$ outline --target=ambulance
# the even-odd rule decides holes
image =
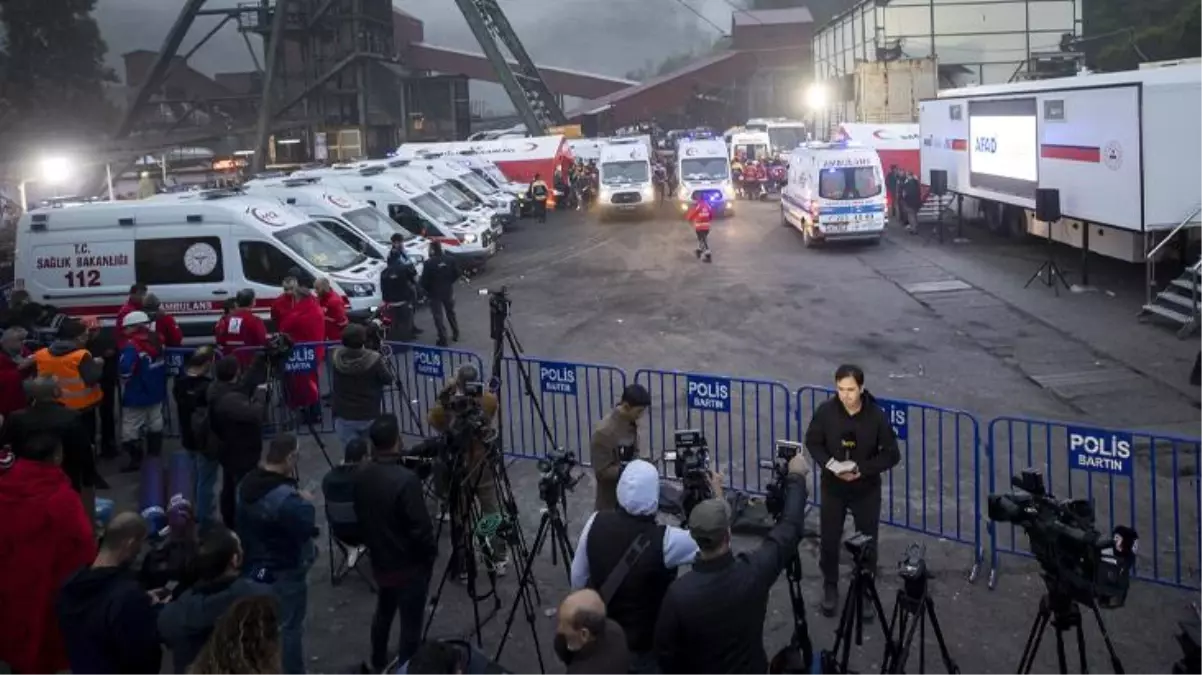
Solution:
[[[745,162],[750,161],[764,161],[772,157],[770,137],[766,131],[754,131],[740,130],[731,134],[729,142],[729,156],[732,161],[737,158]]]
[[[676,153],[678,185],[676,200],[683,213],[700,197],[704,197],[716,213],[731,215],[734,208],[735,196],[726,144],[721,140],[697,140],[681,139]]]
[[[620,212],[648,212],[654,208],[656,195],[652,174],[649,149],[643,142],[611,143],[602,148],[598,164],[599,188],[597,203],[602,219]]]
[[[274,200],[250,196],[238,191],[210,190],[186,199],[105,202],[29,211],[17,222],[14,285],[29,292],[33,301],[50,305],[69,315],[98,317],[103,326],[112,327],[133,283],[143,283],[161,299],[163,309],[175,316],[187,338],[211,338],[225,302],[243,288],[255,290],[257,314],[267,319],[270,302],[280,295],[283,279],[292,269],[300,269],[312,278],[328,277],[337,292],[347,297],[353,309],[366,309],[381,304],[378,282],[384,263],[352,248],[303,213]]]
[[[321,226],[353,247],[376,259],[386,260],[391,247],[392,236],[400,234],[405,240],[403,247],[406,254],[415,264],[420,275],[423,262],[429,257],[429,241],[404,229],[366,202],[357,199],[340,187],[323,183],[321,178],[282,178],[278,179],[253,179],[244,183],[243,188],[248,194],[274,198],[305,213]]]
[[[875,150],[853,142],[820,143],[811,142],[790,153],[787,182],[780,199],[782,225],[790,225],[801,230],[806,248],[826,241],[863,241],[879,243],[886,225],[887,211],[883,172],[879,156]]]
[[[472,200],[477,207],[489,211],[499,226],[498,234],[502,233],[504,227],[516,221],[519,211],[518,201],[514,195],[503,192],[479,176],[463,163],[450,161],[445,158],[427,159],[420,158],[411,160],[399,160],[409,162],[408,167],[419,170],[424,169],[430,172],[435,178],[445,181]]]
[[[481,265],[496,252],[496,242],[486,215],[470,218],[458,212],[415,181],[415,172],[388,168],[384,166],[366,166],[347,164],[326,168],[303,170],[292,173],[292,179],[319,177],[325,182],[342,187],[355,198],[370,204],[410,233],[442,243],[446,252],[464,265],[476,267]]]

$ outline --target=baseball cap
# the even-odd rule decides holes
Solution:
[[[132,311],[125,316],[123,320],[122,327],[128,327],[150,323],[149,315],[142,311]]]
[[[690,534],[697,543],[704,548],[709,548],[717,544],[728,533],[730,526],[730,512],[728,504],[722,498],[710,498],[698,504],[688,516]]]

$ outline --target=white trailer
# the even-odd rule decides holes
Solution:
[[[1053,240],[1132,262],[1143,262],[1150,238],[1172,229],[1195,214],[1202,199],[1202,160],[1198,150],[1202,142],[1202,71],[1195,63],[1112,73],[946,90],[920,104],[921,178],[929,186],[932,169],[946,170],[949,193],[963,196],[965,213],[979,210],[993,226],[1047,236],[1047,225],[1034,218],[1036,188],[1057,188],[1063,219],[1051,228]]]

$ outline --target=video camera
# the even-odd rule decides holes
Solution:
[[[263,349],[263,352],[270,364],[274,367],[282,371],[283,365],[290,357],[293,351],[294,343],[290,337],[284,333],[278,333],[269,338]]]
[[[925,562],[925,548],[917,544],[912,544],[907,550],[905,558],[898,563],[898,573],[903,582],[904,591],[910,598],[919,599],[926,595],[927,580],[932,578]]]
[[[788,474],[788,464],[798,453],[803,451],[803,445],[797,442],[785,440],[776,440],[776,452],[773,460],[761,460],[761,468],[773,470],[773,479],[766,489],[765,505],[770,514],[775,518],[779,519],[783,511],[785,491],[785,480]]]
[[[988,516],[993,522],[1010,523],[1021,526],[1028,535],[1031,551],[1040,564],[1049,588],[1066,593],[1073,600],[1081,604],[1112,608],[1121,607],[1125,602],[1137,548],[1138,535],[1130,527],[1118,526],[1109,538],[1096,529],[1094,508],[1091,502],[1084,499],[1060,500],[1046,490],[1042,475],[1037,469],[1027,469],[1011,479],[1012,492],[988,495]]]
[[[682,502],[683,516],[686,521],[693,508],[699,503],[714,496],[710,481],[710,455],[707,440],[699,429],[676,429],[674,433],[674,449],[665,452],[664,461],[673,463],[675,476],[682,482]]]
[[[452,418],[448,433],[452,440],[459,440],[470,436],[486,442],[491,442],[495,436],[495,432],[491,427],[490,420],[483,407],[482,400],[485,388],[482,382],[468,382],[461,385],[462,389],[456,388],[447,388],[440,397],[439,403],[451,414]]]
[[[578,464],[577,458],[574,453],[562,450],[548,451],[546,456],[538,460],[538,468],[540,472],[539,487],[540,498],[548,505],[557,503],[562,500],[564,493],[573,490],[579,481],[579,476],[573,476],[571,472]]]

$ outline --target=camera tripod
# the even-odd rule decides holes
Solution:
[[[509,312],[511,301],[507,294],[507,286],[498,291],[489,293],[490,317],[490,336],[494,343],[491,364],[492,372],[488,387],[495,392],[500,390],[506,346],[508,346],[520,375],[523,394],[528,398],[540,424],[543,434],[551,448],[557,449],[555,435],[545,415],[540,399],[536,394],[529,368],[523,359],[523,349],[509,321]],[[498,436],[503,430],[503,415],[498,417]]]
[[[875,585],[875,574],[868,567],[868,552],[863,547],[857,552],[849,546],[855,556],[852,579],[845,598],[836,632],[836,641],[829,652],[823,652],[823,672],[847,673],[852,641],[859,647],[863,642],[863,603],[868,600],[882,626],[886,644],[886,650],[891,652],[893,643],[885,617],[883,605]]]
[[[1016,672],[1030,674],[1044,633],[1050,622],[1056,633],[1056,644],[1059,672],[1068,673],[1064,634],[1071,629],[1075,629],[1080,672],[1089,672],[1080,608],[1068,593],[1051,587],[1040,599],[1040,606],[1028,638]],[[1089,605],[1094,615],[1111,661],[1113,671],[1118,674],[1126,673],[1111,640],[1096,601],[1092,599]]]
[[[424,436],[421,418],[414,405],[414,401],[403,379],[397,371],[392,359],[395,353],[391,343],[382,342],[378,351],[387,371],[392,377],[396,387],[396,392],[400,400],[407,410],[409,419],[414,429],[413,435]]]
[[[544,501],[540,522],[533,545],[527,556],[516,593],[504,626],[501,639],[493,658],[493,662],[499,662],[505,647],[520,603],[524,609],[525,617],[530,629],[541,672],[546,673],[545,664],[538,638],[536,606],[542,602],[530,597],[532,590],[537,595],[537,583],[532,574],[533,562],[550,538],[552,550],[552,565],[556,564],[556,558],[562,556],[569,583],[571,578],[571,563],[574,553],[561,508],[567,504],[563,485],[553,482],[548,489],[541,485]],[[555,477],[542,479],[556,481]]]
[[[790,648],[797,648],[801,661],[801,672],[811,672],[814,655],[812,643],[808,630],[808,622],[803,597],[801,591],[802,569],[800,555],[795,551],[793,557],[786,565],[785,570],[791,606],[793,614],[794,628],[790,643]]]
[[[330,456],[326,446],[312,418],[291,407],[288,385],[282,378],[286,374],[275,372],[277,369],[270,358],[265,358],[266,365],[265,382],[268,388],[266,407],[270,407],[274,395],[278,393],[283,413],[287,416],[293,417],[292,423],[288,428],[299,428],[302,423],[306,426],[307,430],[322,454],[328,466],[332,469],[335,465]]]
[[[921,592],[916,596],[908,592],[906,588],[899,589],[892,616],[888,625],[888,635],[893,636],[896,627],[897,642],[887,643],[881,673],[904,673],[916,633],[919,639],[919,660],[918,672],[926,673],[925,659],[926,651],[926,623],[930,623],[946,669],[949,674],[959,674],[960,670],[950,654],[937,618],[934,602],[927,590],[926,578],[921,579]]]

